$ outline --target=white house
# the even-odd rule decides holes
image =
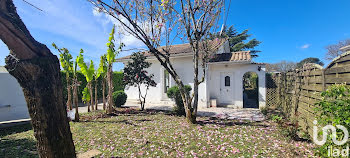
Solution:
[[[9,74],[5,68],[0,66],[0,122],[4,121],[17,120],[24,119],[28,119],[29,115],[27,106],[22,89],[17,81],[14,77]]]
[[[214,52],[216,55],[210,62],[206,64],[206,68],[205,81],[199,85],[199,106],[202,108],[207,108],[215,105],[236,108],[253,107],[245,104],[249,104],[249,102],[243,99],[247,97],[243,93],[243,75],[248,72],[255,72],[258,76],[258,98],[257,98],[259,105],[256,105],[255,108],[261,108],[265,106],[266,93],[265,90],[265,64],[252,62],[249,51],[235,52],[230,52],[229,43],[223,40],[218,45]],[[147,70],[149,74],[153,73],[157,86],[149,89],[148,95],[146,101],[146,108],[147,104],[160,105],[171,103],[166,94],[168,88],[176,85],[175,81],[172,78],[160,64],[160,63],[154,56],[147,52],[146,53],[147,58],[146,60],[152,63],[151,67]],[[193,89],[193,77],[194,75],[191,48],[189,44],[182,44],[178,45],[172,45],[170,51],[170,58],[173,65],[184,84],[191,85]],[[124,89],[128,96],[128,102],[136,102],[138,98],[138,89],[135,87],[127,87]],[[117,59],[117,61],[126,64],[130,61],[130,55],[122,58]],[[203,75],[202,70],[200,70],[200,76]]]

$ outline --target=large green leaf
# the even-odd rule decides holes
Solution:
[[[90,95],[90,94],[88,86],[86,86],[83,91],[82,93],[83,95],[82,100],[86,103],[90,102],[90,98],[91,100]]]
[[[81,48],[79,55],[76,60],[78,65],[79,66],[82,73],[86,78],[87,83],[88,82],[92,81],[93,78],[94,66],[93,68],[94,65],[91,59],[90,67],[88,68],[86,63],[84,61],[83,51]],[[91,70],[92,68],[93,70]]]
[[[108,48],[107,51],[106,56],[108,64],[109,65],[113,64],[115,61],[116,56],[118,55],[122,48],[122,47],[126,46],[122,43],[120,43],[118,50],[115,50],[114,37],[115,30],[115,26],[113,26],[113,27],[108,40],[108,43],[106,44]]]
[[[99,78],[99,76],[102,76],[103,78],[106,77],[108,67],[107,66],[107,62],[106,55],[102,55],[100,58],[100,62],[99,67],[97,71],[96,77],[95,79]]]
[[[60,63],[63,69],[68,73],[73,71],[73,61],[71,61],[73,58],[71,54],[70,54],[68,49],[66,48],[58,48],[56,44],[54,43],[52,43],[52,46],[56,49],[57,49],[60,54],[59,53],[59,57]]]
[[[95,71],[94,64],[92,60],[90,60],[90,63],[87,76],[89,79],[89,81],[88,82],[93,80],[94,75]]]
[[[115,47],[114,42],[114,36],[115,30],[115,26],[113,26],[113,27],[108,40],[107,47],[108,47],[106,56],[107,58],[108,64],[113,64],[111,63],[115,62],[115,57],[116,55],[114,47]]]

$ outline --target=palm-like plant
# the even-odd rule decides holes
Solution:
[[[98,70],[100,69],[96,69],[94,72],[93,76],[95,84],[95,110],[98,110],[98,101],[97,98],[98,100],[97,95],[97,91],[98,79],[101,75],[100,71]]]
[[[90,89],[89,90],[90,97],[90,105],[89,105],[88,103],[88,112],[92,111],[90,109],[90,107],[91,104],[93,110],[93,101],[92,84],[94,72],[94,64],[92,60],[91,59],[90,63],[89,68],[85,62],[84,63],[83,51],[81,48],[78,58],[77,56],[77,63],[80,68],[80,69],[82,73],[85,77],[87,82],[88,83],[86,88]]]
[[[89,103],[91,99],[91,98],[88,86],[86,86],[82,92],[83,96],[82,95],[82,100],[85,104],[89,104]],[[88,109],[89,111],[89,108]]]
[[[106,55],[102,55],[100,59],[100,63],[99,65],[98,72],[102,78],[102,90],[103,106],[103,110],[106,110],[106,103],[105,96],[105,92],[106,86],[105,88],[106,83],[107,71],[108,67]]]
[[[60,57],[59,58],[61,65],[64,70],[66,74],[67,90],[67,102],[66,104],[70,111],[71,110],[72,110],[71,90],[72,88],[70,82],[70,72],[74,71],[73,70],[73,62],[70,60],[73,59],[72,55],[70,54],[68,49],[64,48],[58,48],[55,43],[52,43],[52,46],[59,51],[60,54],[59,55]]]
[[[73,72],[73,84],[72,82],[73,88],[73,102],[75,105],[75,111],[76,109],[75,115],[75,119],[73,120],[78,121],[79,121],[79,117],[78,104],[78,91],[77,89],[80,84],[80,80],[79,82],[77,78],[78,57],[77,57],[74,63]]]
[[[113,77],[112,73],[113,73],[112,67],[114,62],[115,62],[115,58],[119,53],[124,45],[125,44],[121,43],[118,49],[119,50],[115,50],[114,37],[115,30],[115,26],[113,26],[113,27],[108,40],[107,47],[108,47],[106,56],[107,60],[108,67],[107,68],[107,73],[108,91],[108,112],[111,113],[112,113],[113,101],[112,97],[113,89],[113,81],[112,77]]]

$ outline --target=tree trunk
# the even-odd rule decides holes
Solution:
[[[183,100],[184,108],[185,108],[186,118],[188,123],[195,124],[196,122],[196,115],[194,115],[192,106],[192,102],[189,95],[186,91],[182,82],[183,81],[179,81],[178,83],[177,81],[177,86],[178,85],[182,100]]]
[[[108,68],[107,76],[108,80],[108,107],[109,105],[108,109],[108,113],[112,113],[113,111],[113,101],[112,97],[113,89],[113,81],[112,77],[113,77],[112,73],[113,73],[112,69],[112,65],[109,65]]]
[[[66,73],[66,77],[67,87],[67,101],[66,106],[67,104],[67,109],[72,110],[72,101],[71,97],[72,99],[71,92],[71,88],[69,80],[69,73]]]
[[[196,115],[194,115],[191,109],[192,108],[185,108],[186,118],[188,123],[195,124],[196,122]],[[184,105],[187,106],[192,106],[190,105]]]
[[[103,78],[102,81],[102,88],[103,86],[102,90],[103,104],[103,110],[106,110],[106,106],[105,93],[105,86],[106,82],[105,84],[105,78]]]
[[[143,111],[144,109],[145,99],[140,97],[139,98],[141,109],[139,110]]]
[[[89,88],[90,94],[90,100],[91,110],[94,110],[94,104],[93,91],[93,81],[91,81],[90,84],[90,90]]]
[[[23,61],[16,63],[12,56],[8,56],[6,59],[6,67],[9,71],[9,73],[15,77],[23,89],[27,104],[29,113],[31,118],[35,136],[37,140],[37,146],[40,157],[75,157],[75,150],[71,134],[67,117],[66,107],[63,100],[62,86],[60,78],[59,63],[57,57],[52,55],[51,57],[41,57]]]
[[[75,111],[76,109],[75,116],[75,121],[78,122],[79,122],[79,116],[78,105],[78,101],[77,86],[78,82],[76,77],[75,76],[74,81],[73,85],[74,83],[73,90],[73,98],[75,99],[73,99],[75,106]]]
[[[91,82],[88,83],[88,88],[91,95]],[[90,103],[88,102],[87,101],[88,107],[88,112],[92,112],[91,111],[90,107],[91,101]],[[92,99],[90,94],[90,101]]]
[[[139,84],[137,84],[138,89],[139,93],[139,98],[141,109],[142,112],[144,109],[144,101],[142,100],[141,89],[141,85]]]
[[[34,131],[34,135],[37,141],[37,148],[39,157],[59,158],[64,157],[76,157],[75,150],[68,121],[66,109],[63,98],[63,86],[61,80],[59,60],[56,56],[52,54],[46,46],[38,42],[32,37],[17,13],[12,0],[0,0],[0,39],[7,45],[10,50],[10,55],[6,57],[6,68],[12,76],[16,78],[23,90]]]
[[[98,106],[97,95],[97,84],[98,80],[96,78],[95,83],[95,110],[98,110]]]
[[[194,98],[192,108],[193,108],[191,112],[191,119],[196,119],[197,110],[198,104],[198,88],[199,84],[198,77],[199,73],[198,69],[199,65],[198,59],[199,61],[199,45],[197,40],[194,44],[195,44],[195,47],[193,48],[194,56],[194,87],[193,92]],[[196,120],[192,121],[190,122],[196,122]]]
[[[143,98],[143,101],[141,101],[141,111],[144,111],[145,107],[145,99],[147,98]]]

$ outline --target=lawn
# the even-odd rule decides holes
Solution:
[[[70,124],[77,153],[81,153],[93,149],[99,149],[104,157],[168,157],[275,157],[309,157],[313,155],[313,145],[307,142],[293,141],[281,134],[277,125],[271,121],[256,123],[227,120],[220,120],[203,117],[198,118],[198,124],[192,125],[186,123],[185,118],[158,111],[139,112],[132,109],[123,109],[116,116],[109,116],[105,115],[100,112],[95,112],[83,115],[81,122],[71,122]],[[0,129],[0,157],[36,157],[35,139],[32,132],[30,125],[21,126],[4,129]]]

